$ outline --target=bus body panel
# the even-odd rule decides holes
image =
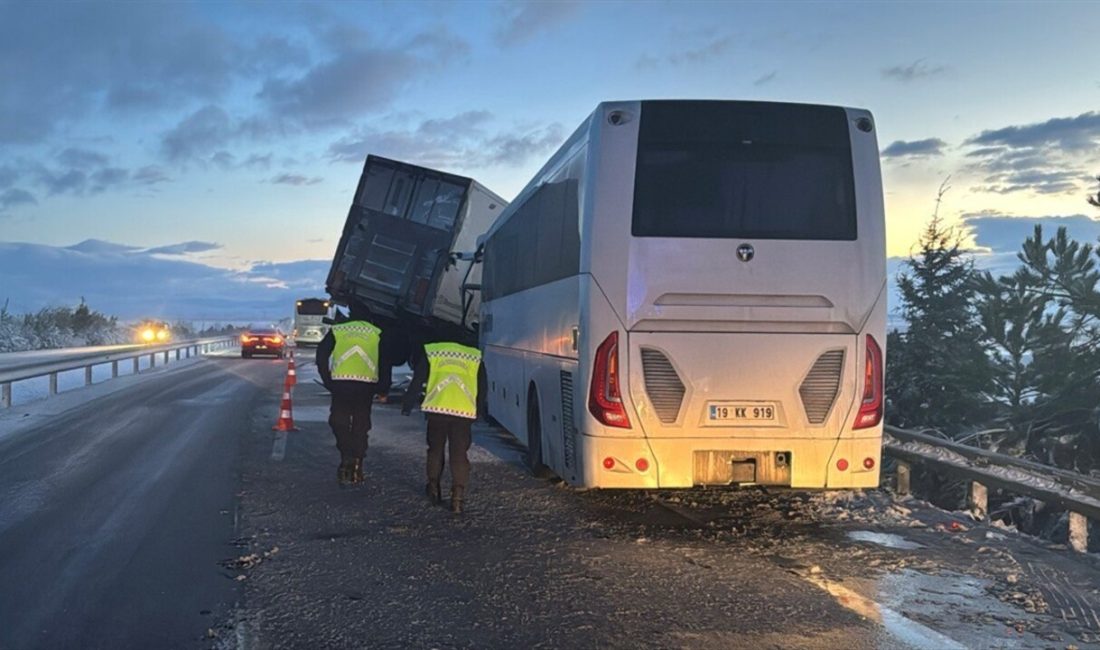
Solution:
[[[786,487],[806,489],[845,489],[877,487],[879,478],[883,425],[857,430],[852,427],[862,385],[857,370],[865,364],[865,336],[871,332],[885,355],[885,341],[876,333],[885,330],[886,286],[881,287],[864,330],[858,335],[774,334],[733,334],[712,332],[701,334],[619,332],[630,337],[630,352],[621,358],[628,388],[624,398],[633,428],[617,429],[600,424],[586,408],[578,411],[578,428],[584,432],[577,447],[584,476],[569,483],[598,488],[685,488],[706,484],[696,473],[696,453],[789,454],[791,471]],[[647,346],[667,351],[672,357],[681,352],[692,357],[678,368],[693,367],[704,389],[685,387],[685,402],[674,425],[661,423],[646,391],[640,349]],[[793,404],[784,415],[788,424],[799,419],[801,428],[723,426],[706,423],[704,407],[715,385],[721,391],[717,400],[729,400],[729,386],[747,386],[749,400],[777,401],[767,388],[770,383],[785,393],[787,403]],[[854,359],[844,365],[844,375],[826,421],[817,427],[809,424],[796,388],[806,377],[806,369],[799,370],[799,364],[821,352],[841,348]],[[608,303],[600,293],[581,303],[591,307],[581,325],[593,333],[582,340],[590,358],[605,332],[619,324]],[[771,372],[754,373],[740,381],[729,381],[731,373],[720,363],[727,355],[747,352]],[[768,358],[779,351],[786,368],[778,367]],[[637,471],[637,460],[643,458],[649,462],[648,472]],[[591,364],[581,363],[579,373],[590,372]],[[841,472],[836,465],[843,458],[849,467]],[[603,465],[608,457],[615,461],[611,470]],[[870,470],[862,464],[868,457],[874,461]],[[591,282],[582,285],[599,292],[597,284]],[[732,401],[749,401],[741,394]],[[587,387],[591,374],[582,377]],[[586,400],[587,390],[577,398]]]
[[[505,296],[486,304],[482,311],[481,338],[483,346],[495,346],[558,357],[577,359],[573,338],[573,330],[578,327],[580,306],[583,302],[580,289],[584,283],[583,276],[572,276],[543,285],[538,292],[525,291]]]
[[[575,333],[578,329],[582,276],[574,276],[545,285],[540,292],[519,292],[484,304],[481,315],[481,344],[490,390],[488,405],[490,414],[524,444],[528,444],[527,421],[529,391],[534,384],[538,398],[542,423],[543,458],[546,464],[563,475],[567,471],[563,443],[558,442],[566,425],[561,408],[562,372],[570,373],[567,381],[573,381],[577,368],[577,352],[574,348]],[[586,392],[578,395],[583,401]]]
[[[528,439],[526,425],[526,396],[523,389],[526,385],[525,366],[525,355],[523,351],[501,346],[489,345],[482,347],[485,367],[490,393],[486,401],[490,415],[521,442],[527,445]]]
[[[638,424],[649,437],[730,437],[763,439],[774,438],[777,433],[788,437],[836,439],[844,426],[857,395],[856,358],[857,336],[844,334],[704,333],[630,332],[627,381],[638,416]],[[836,377],[837,390],[825,417],[809,418],[798,391],[819,358],[829,352],[841,356],[841,373]],[[665,406],[663,419],[653,402],[653,391],[647,390],[647,375],[642,358],[643,351],[669,365],[683,386],[683,396],[678,406]],[[717,407],[736,404],[749,410],[775,408],[773,417],[761,422],[711,419],[708,404]]]
[[[856,333],[866,320],[885,277],[885,229],[877,143],[874,134],[850,129],[858,237],[853,241],[818,241],[771,239],[647,237],[628,236],[632,229],[635,167],[643,102],[601,104],[596,114],[627,113],[634,117],[613,127],[606,118],[592,121],[599,126],[590,155],[595,169],[592,218],[588,226],[588,255],[581,256],[595,276],[628,329],[661,327],[650,321],[678,320],[710,322],[692,324],[692,331],[708,331],[707,327],[730,331],[790,331],[790,322],[835,331],[847,324],[847,333]],[[756,250],[751,262],[738,261],[737,248],[747,242]],[[847,110],[849,122],[870,115],[865,111]],[[600,254],[622,249],[625,240],[627,254]]]
[[[879,460],[881,452],[881,436],[854,438],[841,441],[827,440],[772,438],[768,439],[707,438],[653,439],[632,439],[582,436],[584,477],[575,484],[598,488],[687,488],[709,485],[726,485],[728,481],[716,481],[710,484],[696,480],[696,454],[773,454],[778,451],[789,453],[791,461],[790,481],[780,486],[798,489],[848,489],[877,487],[879,483]],[[844,457],[850,464],[846,471],[838,471],[835,461]],[[636,463],[641,457],[649,461],[647,472],[638,471]],[[862,464],[864,458],[874,458],[875,466],[867,470]],[[613,469],[607,469],[603,463],[608,458],[614,459]]]
[[[580,189],[580,258],[574,295],[562,293],[558,282],[536,286],[482,303],[490,326],[481,331],[490,378],[509,385],[495,388],[489,411],[522,441],[527,441],[528,393],[533,389],[540,406],[543,461],[570,484],[593,487],[646,488],[753,482],[802,488],[852,488],[878,485],[882,425],[855,431],[852,423],[862,396],[867,335],[885,352],[885,237],[877,143],[873,134],[852,126],[870,114],[856,109],[824,109],[834,122],[841,115],[849,148],[857,236],[830,240],[766,238],[632,236],[640,127],[647,102],[609,102],[600,106],[514,202],[517,211],[571,147],[585,137],[586,164]],[[622,396],[630,428],[606,426],[588,410],[595,351],[611,332],[618,332]],[[644,350],[661,352],[684,384],[683,400],[672,422],[662,421],[646,385]],[[799,388],[825,353],[842,356],[839,370],[832,369],[837,384],[826,414],[810,422]],[[705,421],[709,402],[771,403],[782,412],[775,423],[737,426]],[[552,341],[566,332],[561,309],[575,322],[576,351],[562,356]],[[760,464],[756,481],[723,474],[729,465]],[[738,247],[748,242],[756,255],[748,262],[738,259]],[[506,225],[504,217],[495,224],[487,239]],[[572,394],[567,396],[562,379],[566,371]],[[733,367],[752,368],[739,376]],[[494,261],[486,256],[486,275]]]
[[[571,379],[576,376],[577,364],[573,359],[537,354],[496,346],[489,346],[484,349],[483,361],[486,365],[486,373],[490,377],[488,403],[490,413],[506,429],[525,445],[531,444],[527,419],[530,407],[537,403],[541,430],[541,447],[543,462],[560,476],[575,484],[578,478],[575,419],[567,417],[566,399],[573,401],[584,398],[584,391],[577,392]]]
[[[559,476],[568,481],[577,474],[575,445],[576,441],[575,432],[570,430],[566,417],[569,402],[576,404],[577,391],[573,390],[573,384],[562,379],[575,376],[576,361],[565,358],[527,353],[525,357],[525,366],[529,388],[523,397],[536,400],[541,434],[541,457],[545,465],[549,467]],[[528,408],[532,406],[531,401],[526,401]],[[585,394],[582,390],[579,397],[583,398]]]

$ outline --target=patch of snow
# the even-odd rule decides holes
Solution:
[[[899,535],[887,533],[881,533],[869,531],[857,530],[859,531],[849,531],[846,536],[852,540],[873,543],[890,548],[904,550],[914,550],[924,548],[923,545],[910,541]]]

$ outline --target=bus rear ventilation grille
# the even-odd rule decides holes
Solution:
[[[667,424],[675,423],[678,417],[685,393],[685,388],[676,371],[666,356],[658,350],[642,347],[641,352],[644,378],[647,394],[660,421]]]
[[[812,424],[822,424],[826,420],[838,393],[844,364],[844,350],[831,350],[821,354],[798,389],[808,421]]]
[[[560,380],[562,399],[562,425],[564,436],[564,464],[566,468],[572,469],[575,465],[576,449],[576,431],[574,413],[574,400],[573,377],[571,372],[560,371]]]

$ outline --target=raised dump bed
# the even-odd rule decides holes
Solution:
[[[474,289],[480,282],[480,265],[461,254],[475,252],[478,237],[487,231],[508,202],[470,178],[371,155],[366,161],[327,280],[327,290],[337,302],[345,304],[355,300],[365,303],[377,316],[402,322],[414,321],[425,327],[460,327],[471,332],[477,323],[480,292]]]

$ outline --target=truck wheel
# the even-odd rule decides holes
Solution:
[[[247,359],[252,357],[252,353],[247,351],[242,350],[241,355],[241,357]]]
[[[543,464],[541,440],[541,416],[536,392],[533,387],[529,390],[528,403],[527,433],[528,447],[526,459],[528,467],[534,476],[538,478],[548,478],[554,475],[552,471]]]

